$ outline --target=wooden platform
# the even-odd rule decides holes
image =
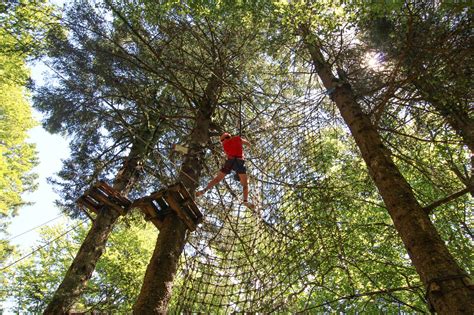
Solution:
[[[184,223],[185,223],[189,230],[194,231],[199,223],[202,222],[203,217],[197,206],[191,196],[182,183],[178,183],[156,192],[155,192],[150,195],[134,201],[131,207],[139,208],[145,215],[145,219],[152,221],[157,228],[161,229],[165,217],[173,210]]]
[[[100,181],[96,183],[81,196],[76,202],[80,206],[82,206],[97,214],[102,210],[106,208],[113,209],[122,215],[126,214],[132,203],[128,198],[124,197],[104,181]]]
[[[167,203],[165,199],[160,197],[160,194],[165,194],[166,192],[165,190],[161,190],[149,196],[138,199],[133,202],[131,207],[140,209],[145,215],[145,220],[150,221],[159,229],[161,229],[162,223],[167,214],[168,214],[172,211],[171,207]]]

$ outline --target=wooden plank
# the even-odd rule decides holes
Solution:
[[[195,211],[190,207],[189,209],[193,212],[194,212],[195,218],[194,222],[195,222],[196,225],[202,222],[203,220],[203,216],[199,210],[197,212]]]
[[[126,209],[127,208],[131,205],[131,201],[127,198],[123,196],[119,193],[109,186],[107,190],[103,190],[103,186],[101,186],[96,188],[105,193],[103,194],[107,196],[112,202],[121,206]]]
[[[187,205],[187,207],[192,214],[193,212],[193,214],[195,218],[195,223],[197,224],[202,222],[203,220],[203,216],[201,212],[199,210],[195,203],[194,202]]]
[[[158,212],[158,216],[162,219],[164,219],[165,216],[173,211],[169,204],[167,203],[163,197],[160,198],[156,200],[152,200],[157,203],[153,205],[157,210]]]
[[[147,217],[151,221],[159,228],[161,228],[163,219],[172,211],[176,213],[181,220],[185,223],[189,230],[194,231],[198,223],[202,222],[202,215],[191,196],[182,183],[177,183],[153,193],[146,197],[137,200],[133,202],[132,207],[138,207]]]
[[[89,208],[89,205],[86,204],[87,201],[85,201],[85,197],[84,196],[80,196],[82,197],[79,197],[76,201],[77,204],[81,206],[85,206],[85,207]]]
[[[190,214],[196,224],[202,222],[203,215],[202,214],[199,209],[195,203],[195,201],[189,197],[188,197],[181,202],[182,207],[186,208],[187,210]]]
[[[191,197],[189,193],[185,187],[182,183],[179,183],[178,188],[179,186],[178,192],[177,190],[178,196],[179,198],[183,200],[187,199],[191,199]]]
[[[100,211],[105,207],[113,209],[123,215],[126,213],[132,202],[126,198],[122,196],[104,181],[99,181],[90,188],[85,191],[83,195],[76,200],[77,203],[82,205],[97,214]]]
[[[156,218],[152,218],[150,221],[156,226],[158,230],[161,230],[161,228],[163,225],[163,221]]]
[[[193,221],[194,223],[198,218],[196,214],[195,214],[189,206],[189,204],[185,203],[180,203],[181,207]]]
[[[197,224],[198,219],[192,211],[188,206],[181,206],[181,210],[190,218],[195,225]]]
[[[83,205],[90,210],[96,213],[101,209],[101,205],[95,200],[86,195],[87,196],[81,196],[76,202]]]
[[[189,199],[185,199],[181,204],[186,207],[189,207],[191,212],[192,212],[195,217],[197,218],[200,216],[202,216],[199,210],[194,201],[195,200]]]
[[[167,191],[172,191],[176,192],[182,189],[183,188],[184,188],[183,184],[180,182],[177,183],[172,185],[168,187]]]
[[[116,206],[110,199],[109,201],[108,195],[104,195],[102,191],[95,187],[93,187],[90,191],[89,196],[93,198],[99,202],[101,204],[109,208],[110,208],[114,209],[118,211],[116,208]]]
[[[99,208],[103,206],[101,203],[92,196],[88,194],[87,194],[83,196],[85,200],[89,201],[88,202],[92,204],[97,208]]]
[[[162,195],[160,198],[154,200],[157,204],[159,208],[163,211],[170,209],[170,206],[163,197]]]
[[[129,207],[128,205],[120,204],[116,203],[116,200],[111,200],[108,195],[106,195],[99,189],[95,187],[91,190],[90,196],[91,196],[102,204],[108,207],[109,208],[113,209],[120,213],[120,214],[125,215]]]
[[[145,214],[145,220],[149,220],[149,219],[157,217],[156,210],[150,200],[143,198],[143,199],[136,201],[132,204],[132,207],[141,209],[141,212]]]
[[[88,212],[91,211],[97,214],[97,211],[93,205],[88,202],[86,198],[83,197],[85,196],[82,196],[76,200],[76,202],[81,210],[83,210],[86,215],[93,221],[95,220],[93,218],[92,215]]]
[[[131,207],[140,209],[141,212],[144,213],[146,221],[150,221],[160,230],[163,224],[162,222],[165,218],[167,214],[171,213],[172,210],[166,202],[162,198],[155,200],[149,196],[138,199],[133,202]]]
[[[175,197],[176,199],[183,209],[183,210],[192,220],[195,226],[202,221],[203,216],[199,209],[195,203],[195,202],[186,188],[181,182],[173,185],[171,190],[175,192]]]
[[[79,207],[93,223],[94,219],[95,220],[89,211],[89,209],[83,204],[78,202]]]
[[[103,180],[101,180],[97,182],[92,186],[95,187],[103,187],[103,189],[109,191],[109,193],[113,193],[114,189],[110,186]]]
[[[189,230],[193,231],[196,229],[196,225],[193,221],[181,208],[181,207],[173,195],[174,195],[171,190],[168,194],[166,194],[165,198],[167,202],[176,213],[181,220],[186,224]]]
[[[186,189],[182,183],[180,183],[180,185],[181,189],[179,191],[180,195],[183,199],[182,203],[183,203],[190,206],[193,212],[196,216],[197,217],[202,217],[202,215],[194,200],[191,196],[187,189]]]
[[[127,198],[123,196],[116,190],[112,187],[108,185],[105,181],[100,181],[94,185],[94,187],[99,189],[104,192],[105,195],[109,195],[108,196],[113,202],[116,199],[117,202],[122,205],[126,207],[128,207],[131,205],[131,201]]]
[[[98,188],[105,192],[106,195],[117,197],[117,199],[121,199],[125,197],[121,196],[119,192],[105,182],[105,181],[102,180],[93,185],[96,188]],[[128,200],[128,199],[126,200],[122,200],[125,204]]]
[[[162,196],[167,192],[165,191],[167,190],[163,189],[161,190],[160,190],[149,195],[151,196],[148,196],[152,199],[157,200],[164,197]]]

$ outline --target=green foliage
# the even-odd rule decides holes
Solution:
[[[18,56],[23,59],[41,56],[48,42],[48,36],[53,33],[60,34],[62,30],[58,23],[59,19],[57,8],[48,3],[46,0],[40,0],[32,2],[24,0],[18,1],[8,1],[0,4],[0,23],[3,27],[0,31],[0,37],[2,40],[0,43],[0,54],[10,56]],[[8,72],[6,75],[11,76]],[[10,77],[16,78],[15,75]]]
[[[118,225],[109,241],[106,252],[99,261],[96,269],[96,273],[91,282],[86,290],[86,296],[91,295],[87,300],[88,305],[93,306],[98,309],[111,312],[125,313],[129,313],[140,291],[147,265],[155,247],[156,239],[156,230],[155,225],[140,223],[130,226]]]
[[[36,163],[34,145],[26,143],[27,133],[34,125],[30,107],[25,97],[25,90],[20,86],[12,84],[0,84],[0,144],[0,189],[2,193],[0,197],[0,214],[3,218],[13,216],[23,203],[21,197],[21,193],[34,189],[34,176],[29,173]]]
[[[333,312],[376,312],[385,311],[391,313],[403,309],[408,312],[425,310],[424,302],[412,294],[420,290],[420,284],[407,256],[401,254],[404,246],[397,237],[396,232],[379,196],[366,171],[362,160],[358,155],[354,143],[346,137],[342,129],[336,127],[323,129],[316,137],[307,137],[307,150],[305,154],[313,164],[314,170],[322,174],[317,187],[312,189],[304,188],[295,190],[287,196],[289,209],[285,211],[285,216],[295,216],[290,221],[300,222],[295,230],[305,242],[294,244],[295,248],[287,248],[288,261],[303,260],[309,273],[305,291],[295,297],[293,308]],[[306,248],[306,255],[299,256],[297,248]]]
[[[53,180],[61,189],[62,200],[60,204],[76,216],[82,215],[77,210],[74,202],[84,189],[99,178],[113,180],[122,166],[124,159],[128,158],[132,147],[143,152],[138,158],[149,163],[155,163],[156,159],[152,154],[154,147],[159,146],[158,141],[170,141],[177,136],[172,133],[162,117],[177,115],[181,108],[170,106],[177,100],[170,95],[169,89],[157,74],[162,69],[156,63],[152,54],[144,43],[134,42],[123,23],[111,24],[98,8],[87,3],[72,5],[64,19],[64,23],[68,24],[69,37],[57,36],[51,37],[52,44],[47,52],[61,70],[61,74],[56,78],[58,84],[50,84],[40,87],[34,98],[35,106],[45,114],[44,126],[48,131],[67,134],[71,137],[71,157],[66,161],[58,177]],[[148,178],[150,184],[141,186],[143,190],[152,190],[154,185],[160,185]]]
[[[56,226],[43,228],[37,249],[38,248],[47,245],[43,249],[36,251],[32,248],[33,254],[15,264],[7,270],[9,275],[7,288],[9,293],[8,297],[13,298],[16,312],[41,313],[47,303],[51,297],[54,288],[58,285],[61,278],[67,269],[74,252],[78,247],[78,241],[73,236],[69,235],[65,238],[60,238],[68,227],[66,224],[59,224]],[[51,240],[59,237],[59,241],[48,244]],[[18,253],[19,256],[25,253]]]
[[[35,106],[45,114],[44,126],[52,132],[66,133],[72,137],[72,152],[55,182],[62,189],[62,205],[78,216],[74,201],[84,189],[98,178],[112,179],[120,168],[133,143],[147,151],[145,165],[154,172],[145,172],[132,194],[155,190],[165,183],[170,183],[179,168],[179,162],[170,174],[170,165],[156,156],[171,155],[171,143],[186,143],[197,114],[196,108],[203,103],[211,102],[217,104],[212,129],[226,128],[230,125],[235,126],[235,112],[240,96],[257,103],[261,99],[269,99],[278,92],[278,84],[285,84],[286,79],[281,76],[277,82],[274,77],[267,74],[256,75],[268,70],[268,64],[261,52],[262,35],[259,31],[258,21],[249,21],[248,28],[242,28],[238,22],[245,12],[236,12],[228,19],[219,15],[208,15],[192,12],[192,16],[181,14],[172,9],[165,10],[149,1],[135,5],[109,2],[96,6],[88,4],[73,5],[64,18],[69,28],[69,38],[55,38],[49,52],[61,73],[54,84],[42,87],[35,96]],[[268,85],[274,89],[271,94],[258,93]],[[114,13],[114,19],[110,20],[107,15],[109,11]],[[154,137],[149,141],[145,140],[147,135]]]
[[[249,168],[252,180],[251,191],[261,207],[256,215],[237,206],[236,197],[242,187],[228,183],[222,184],[209,200],[200,204],[206,220],[197,231],[189,235],[170,310],[178,312],[226,313],[248,311],[378,313],[427,312],[422,286],[352,139],[334,111],[334,107],[307,64],[307,53],[299,47],[299,26],[306,25],[317,34],[330,61],[351,85],[364,109],[378,127],[398,166],[422,204],[427,204],[461,188],[460,174],[469,161],[454,130],[446,127],[441,114],[430,110],[426,102],[455,100],[458,105],[467,82],[463,73],[453,84],[449,93],[442,92],[460,67],[449,64],[444,53],[429,50],[426,58],[418,55],[422,48],[417,46],[409,51],[409,63],[398,63],[396,56],[404,53],[403,37],[409,28],[406,10],[415,9],[421,14],[426,9],[423,4],[373,3],[369,5],[349,4],[342,8],[334,1],[259,2],[255,7],[245,1],[143,1],[132,4],[109,1],[95,6],[84,3],[73,7],[65,18],[70,28],[69,38],[55,37],[49,52],[61,74],[55,83],[42,89],[36,97],[36,104],[47,116],[46,124],[50,131],[66,133],[74,137],[74,151],[60,175],[63,198],[71,206],[79,193],[96,177],[114,177],[133,142],[153,147],[146,160],[142,178],[133,196],[173,181],[181,158],[168,158],[170,143],[186,144],[201,102],[217,103],[211,131],[237,130],[239,120],[243,118],[244,133],[254,145]],[[127,313],[136,297],[155,239],[134,225],[118,227],[84,295],[77,305],[80,309],[92,306],[105,311]],[[436,210],[432,218],[443,238],[462,265],[468,269],[473,254],[469,239],[469,197],[465,196]],[[29,264],[38,276],[47,269],[39,260],[54,266],[59,278],[68,262],[55,262],[52,256],[71,258],[86,230],[81,230],[79,237]],[[366,44],[370,34],[369,25],[378,29],[373,40],[381,50],[386,49],[387,70],[375,71],[362,65],[375,45]],[[445,11],[424,22],[420,14],[416,34],[442,29],[447,35],[453,22],[465,23],[461,14],[454,21],[444,18]],[[53,291],[42,284],[47,281],[39,276],[38,289],[26,289],[29,309],[33,311],[40,299],[47,301]],[[210,177],[220,164],[218,143],[208,142],[206,177]],[[466,38],[465,28],[452,28],[463,32],[446,46],[468,61],[461,44]],[[437,42],[435,34],[421,38],[420,42],[433,48]],[[421,72],[417,86],[406,79]],[[26,269],[18,280],[34,282],[36,278],[26,278]],[[212,89],[217,100],[206,99],[208,89]],[[151,133],[155,135],[149,142],[140,140]],[[430,67],[422,72],[417,68],[426,63]],[[431,21],[439,22],[440,28],[433,28]],[[209,85],[216,76],[220,84]]]
[[[25,64],[25,59],[35,53],[39,53],[39,47],[30,43],[41,40],[44,24],[38,22],[50,12],[45,5],[38,3],[39,7],[34,6],[26,2],[1,4],[0,21],[3,26],[0,33],[0,158],[0,214],[2,219],[14,215],[23,202],[21,198],[21,194],[34,188],[34,176],[30,172],[36,163],[34,145],[26,143],[27,131],[35,126],[31,113],[29,102],[29,94],[25,87],[29,74]]]
[[[458,137],[454,131],[446,127],[441,117],[437,113],[425,112],[414,119],[410,115],[404,119],[399,118],[395,121],[386,118],[384,124],[391,125],[390,132],[383,133],[385,140],[393,153],[394,160],[414,191],[421,204],[427,206],[436,201],[446,197],[462,189],[464,184],[459,181],[458,172],[464,172],[464,166],[470,164],[470,158],[466,151],[455,139]],[[436,226],[438,231],[447,244],[448,248],[454,252],[459,263],[468,270],[472,268],[471,262],[473,253],[471,244],[472,232],[468,227],[470,219],[470,209],[472,202],[472,198],[468,193],[455,200],[432,211],[432,219]]]
[[[191,243],[203,245],[202,254],[194,246],[186,260],[192,260],[193,270],[186,269],[189,264],[184,265],[184,280],[178,280],[174,293],[173,311],[192,310],[208,313],[223,313],[248,309],[264,312],[339,312],[368,312],[427,311],[422,297],[422,288],[416,273],[407,256],[378,194],[369,177],[352,141],[341,128],[334,126],[308,132],[301,127],[301,134],[306,134],[301,143],[287,139],[284,147],[269,139],[269,135],[277,135],[277,131],[267,129],[268,134],[260,133],[264,141],[257,147],[271,149],[274,155],[290,150],[292,156],[278,155],[280,169],[273,169],[266,163],[266,172],[276,172],[269,178],[289,181],[296,177],[302,179],[286,190],[274,183],[273,190],[265,191],[260,217],[236,210],[235,204],[224,208],[221,204],[217,212],[221,222],[215,231],[205,229],[200,239],[190,239]],[[204,244],[205,237],[210,237],[210,242]],[[285,172],[283,177],[277,173]],[[209,220],[216,220],[213,215]],[[292,168],[294,162],[298,167]]]
[[[456,6],[452,6],[433,3],[412,3],[405,6],[401,9],[373,16],[372,12],[368,11],[358,21],[358,26],[362,29],[361,38],[373,49],[379,51],[386,62],[397,65],[397,73],[399,84],[397,88],[405,95],[416,95],[427,103],[415,102],[406,105],[408,109],[415,117],[424,115],[424,111],[432,109],[439,113],[446,123],[461,136],[462,140],[470,149],[474,151],[474,138],[470,136],[473,124],[472,111],[470,104],[472,97],[470,92],[471,74],[468,65],[472,63],[472,56],[469,52],[469,45],[471,29],[470,20],[470,11],[466,6],[460,11]],[[468,181],[464,176],[463,181]]]
[[[152,253],[156,237],[155,227],[150,224],[145,224],[128,226],[118,225],[107,246],[106,252],[98,263],[96,270],[81,299],[75,304],[74,309],[79,310],[93,309],[99,311],[118,313],[129,313],[134,301],[138,295],[147,263]],[[78,221],[70,221],[66,224],[60,224],[42,229],[39,244],[44,247],[8,270],[7,296],[14,299],[15,311],[38,314],[42,312],[52,297],[55,290],[64,275],[88,230],[88,226],[84,224],[69,232],[70,227],[76,225]]]
[[[0,3],[0,22],[2,26],[0,30],[0,218],[1,222],[0,233],[4,233],[10,218],[15,215],[20,207],[25,203],[22,198],[23,193],[34,189],[36,175],[32,173],[32,169],[37,163],[35,148],[33,144],[27,142],[27,132],[36,125],[31,113],[29,92],[26,87],[30,74],[26,66],[27,60],[41,55],[46,41],[47,34],[51,31],[58,32],[57,19],[52,16],[53,8],[44,1],[8,1]],[[11,251],[8,242],[1,240],[0,257],[4,260]]]
[[[385,106],[384,116],[380,123],[384,139],[391,150],[398,166],[410,184],[422,205],[429,205],[435,201],[446,197],[460,190],[468,184],[473,178],[469,153],[474,146],[474,140],[468,136],[474,125],[470,104],[472,97],[470,90],[470,74],[465,65],[472,63],[472,54],[468,53],[468,42],[470,37],[469,8],[462,5],[450,5],[430,3],[409,3],[400,8],[391,8],[382,12],[375,12],[369,9],[363,11],[356,24],[362,29],[361,38],[372,48],[380,52],[386,64],[397,64],[392,69],[392,76],[397,78],[394,83],[398,90],[397,99]],[[467,194],[434,210],[432,215],[432,219],[442,237],[461,265],[468,270],[472,268],[470,261],[473,254],[470,242],[472,231],[468,228],[470,219],[469,211],[473,198]]]
[[[299,134],[288,132],[281,136],[277,129],[266,126],[252,132],[256,136],[258,145],[258,158],[252,161],[254,165],[262,166],[259,160],[265,161],[264,170],[256,173],[263,182],[272,182],[273,186],[263,193],[263,200],[268,204],[284,202],[282,209],[271,208],[267,223],[276,229],[267,232],[264,225],[253,231],[242,217],[235,218],[235,229],[239,229],[239,245],[229,242],[220,252],[213,246],[209,246],[213,253],[204,255],[217,264],[212,272],[204,263],[190,278],[197,279],[194,284],[184,285],[190,296],[201,301],[204,305],[185,305],[189,310],[199,306],[201,311],[219,311],[212,307],[216,302],[216,295],[221,294],[221,304],[230,306],[230,311],[239,311],[236,304],[268,313],[274,306],[280,311],[299,311],[303,309],[333,312],[427,312],[422,286],[378,194],[369,177],[353,143],[345,139],[348,135],[339,130],[324,132],[319,143],[309,136],[305,156],[299,150],[302,146],[297,138],[308,131],[303,129],[302,117],[298,124],[290,119],[298,116],[281,109],[277,115],[272,116],[275,125],[299,128]],[[386,110],[380,123],[382,128],[390,128],[390,135],[384,134],[387,143],[395,139],[396,144],[390,147],[400,168],[418,195],[419,201],[440,199],[445,193],[459,188],[460,183],[452,173],[444,178],[442,169],[446,170],[445,156],[433,154],[433,148],[451,152],[449,167],[466,165],[466,157],[456,145],[445,147],[434,138],[418,141],[419,133],[431,135],[443,121],[439,116],[429,117],[428,130],[415,128],[409,120],[424,121],[425,108],[415,114],[406,116],[406,106],[396,107],[398,99],[386,106],[382,103],[391,100],[390,90],[385,90],[389,77],[399,85],[397,76],[389,71],[380,73],[373,79],[372,73],[361,66],[369,47],[347,41],[344,32],[356,26],[350,24],[345,28],[340,27],[351,18],[355,21],[356,15],[337,14],[316,3],[310,7],[297,3],[283,3],[276,14],[286,26],[282,29],[293,33],[301,24],[309,21],[313,31],[317,32],[331,61],[346,71],[359,100],[365,104],[367,113],[372,114],[379,106]],[[468,248],[469,240],[465,231],[466,221],[458,221],[468,209],[469,197],[463,197],[434,218],[443,237],[453,243],[450,248],[465,267],[473,250]],[[399,12],[403,7],[399,2],[387,5],[376,4],[367,10],[382,14],[389,11]],[[227,267],[223,258],[229,251],[234,255],[229,259],[242,268],[238,271]],[[263,269],[269,275],[259,287],[251,284]],[[442,142],[456,142],[454,133],[443,134]],[[227,288],[229,278],[235,283],[228,288],[229,297],[220,292],[220,284]],[[277,184],[288,184],[294,191],[281,196],[282,188]],[[218,237],[229,239],[234,235],[223,228]],[[215,283],[216,287],[199,290],[199,283]],[[287,240],[275,233],[279,228],[291,236]],[[309,161],[314,161],[314,172],[309,172],[305,167]],[[317,187],[295,188],[312,184],[315,177],[319,179]],[[271,288],[272,281],[267,278],[273,278],[281,290]],[[256,251],[249,250],[244,244],[255,244]],[[240,299],[239,292],[245,292],[248,300]],[[293,100],[286,103],[294,110],[296,106]],[[313,273],[309,280],[306,270]],[[242,271],[244,264],[251,269]],[[259,299],[259,294],[270,297]],[[406,94],[396,96],[405,99]],[[272,168],[276,163],[280,169]],[[210,296],[206,292],[217,292]],[[297,167],[292,164],[299,160]]]

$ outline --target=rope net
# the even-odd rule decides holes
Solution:
[[[376,295],[378,305],[395,303],[399,306],[409,303],[389,291],[378,294],[371,293],[383,288],[379,282],[391,276],[394,287],[406,285],[406,277],[416,277],[406,258],[400,258],[398,241],[392,241],[393,253],[377,253],[377,245],[389,239],[396,239],[394,230],[383,223],[389,221],[385,210],[378,206],[378,196],[352,146],[336,150],[340,141],[349,139],[338,122],[320,106],[327,98],[321,93],[316,102],[304,102],[282,108],[277,106],[265,110],[265,114],[257,114],[250,105],[244,105],[242,119],[247,123],[242,137],[249,139],[253,148],[247,154],[246,164],[250,180],[250,200],[257,205],[255,211],[242,206],[242,187],[229,176],[197,201],[204,216],[204,221],[195,232],[189,234],[174,287],[170,309],[174,312],[190,312],[217,313],[282,311],[297,312],[323,308],[327,310],[349,310],[347,302],[355,298],[362,299],[369,304]],[[207,174],[202,179],[202,187],[217,173],[223,162],[221,145],[217,142],[207,156]],[[358,195],[344,186],[344,167],[357,167],[361,171],[351,177],[351,189],[361,188]],[[365,274],[368,265],[375,269],[383,264],[383,274],[376,273]],[[358,216],[357,210],[373,211],[367,216]],[[409,290],[417,290],[417,285],[413,284]],[[371,207],[367,207],[367,200],[371,200]],[[333,141],[328,143],[328,134]]]
[[[274,104],[262,110],[249,103],[222,109],[223,114],[230,113],[235,127],[237,118],[243,116],[243,136],[249,139],[255,149],[247,153],[247,167],[250,178],[250,199],[256,206],[254,212],[242,206],[242,187],[228,176],[226,180],[197,200],[205,220],[196,231],[189,234],[174,284],[170,312],[224,313],[285,311],[289,312],[320,311],[384,311],[384,307],[394,304],[405,311],[426,312],[418,305],[423,304],[423,290],[377,193],[347,132],[331,113],[331,106],[325,94],[321,93],[295,104]],[[158,161],[148,162],[144,169],[156,178],[148,177],[141,187],[167,186],[174,183],[180,165],[179,158],[159,156]],[[220,143],[215,143],[208,149],[201,188],[215,175],[222,165]],[[202,55],[193,51],[192,47],[207,47],[205,39],[194,38],[198,32],[191,36],[167,42],[165,47],[180,46],[168,51],[184,51],[190,55]],[[183,139],[189,134],[190,128],[183,118],[170,127],[165,136],[172,139]],[[188,78],[195,66],[194,60],[187,66],[179,60],[175,76]],[[162,141],[156,151],[165,152],[169,144]],[[120,154],[111,149],[113,157],[117,161]],[[363,306],[352,308],[355,300]],[[175,110],[170,106],[170,116],[176,115]],[[181,49],[184,41],[189,51]],[[136,113],[131,110],[127,115],[131,117]],[[140,98],[143,93],[138,82]]]

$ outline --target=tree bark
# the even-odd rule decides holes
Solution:
[[[435,100],[431,102],[438,112],[440,112],[446,120],[457,133],[462,137],[463,141],[472,153],[474,153],[474,119],[470,117],[468,112],[463,112],[457,108],[453,107],[449,108],[449,104],[445,107],[441,106]]]
[[[110,209],[104,209],[98,213],[92,225],[77,254],[67,272],[64,278],[44,312],[44,314],[66,314],[83,291],[88,281],[91,277],[96,265],[104,250],[109,236],[120,214],[114,210]],[[140,160],[144,155],[147,148],[142,144],[135,143],[130,152],[129,157],[124,163],[117,175],[114,182],[113,188],[125,196],[137,180],[139,176]]]
[[[303,27],[302,31],[305,43],[310,53],[312,61],[321,80],[328,91],[334,89],[332,98],[349,128],[359,148],[367,166],[370,174],[382,197],[396,228],[419,275],[427,290],[427,297],[431,307],[440,314],[474,314],[474,292],[468,275],[461,269],[448,250],[429,218],[417,201],[410,186],[391,159],[389,150],[385,148],[375,127],[356,101],[350,85],[342,81],[333,74],[331,67],[322,54],[318,39],[311,34],[307,28]]]
[[[138,299],[133,308],[135,314],[166,314],[171,296],[174,278],[177,270],[179,259],[184,247],[187,228],[176,214],[172,213],[166,216],[159,234],[153,255],[146,271],[144,281]]]
[[[457,198],[462,196],[467,193],[472,192],[470,193],[474,194],[474,186],[470,186],[472,187],[467,187],[453,194],[441,199],[434,202],[427,206],[423,207],[423,209],[426,214],[430,214],[434,209],[451,201],[456,199]]]
[[[422,95],[445,120],[462,139],[464,143],[469,149],[470,151],[474,153],[474,120],[468,111],[464,110],[459,104],[450,104],[436,96],[441,92],[439,85],[438,87],[429,82],[430,78],[426,77],[418,78],[413,81],[414,85],[422,94]],[[423,73],[425,69],[418,69],[419,73]]]
[[[430,85],[427,77],[422,81],[421,79],[414,82],[414,86],[420,91],[421,91],[423,96],[433,107],[446,121],[457,134],[461,137],[463,142],[471,152],[471,172],[470,177],[460,176],[460,178],[466,186],[474,186],[474,121],[469,112],[465,110],[460,106],[456,104],[446,104],[446,102],[436,97],[438,91],[431,83]],[[474,194],[472,191],[471,194],[474,198]]]
[[[148,314],[164,314],[168,312],[168,305],[172,295],[172,288],[174,279],[178,266],[179,258],[184,248],[187,226],[173,213],[167,216],[160,231],[154,252],[146,271],[143,285],[137,300],[133,308],[133,314],[141,315]],[[194,127],[190,137],[189,152],[185,155],[179,179],[193,196],[195,191],[198,186],[203,166],[204,156],[204,144],[208,142],[212,115],[216,107],[221,82],[222,71],[218,66],[214,71],[208,83],[203,97],[200,101]]]
[[[105,248],[106,243],[115,223],[120,215],[114,210],[104,210],[98,214],[72,263],[67,272],[64,278],[43,314],[66,314],[73,304],[80,296],[88,281],[91,277],[97,263]]]

